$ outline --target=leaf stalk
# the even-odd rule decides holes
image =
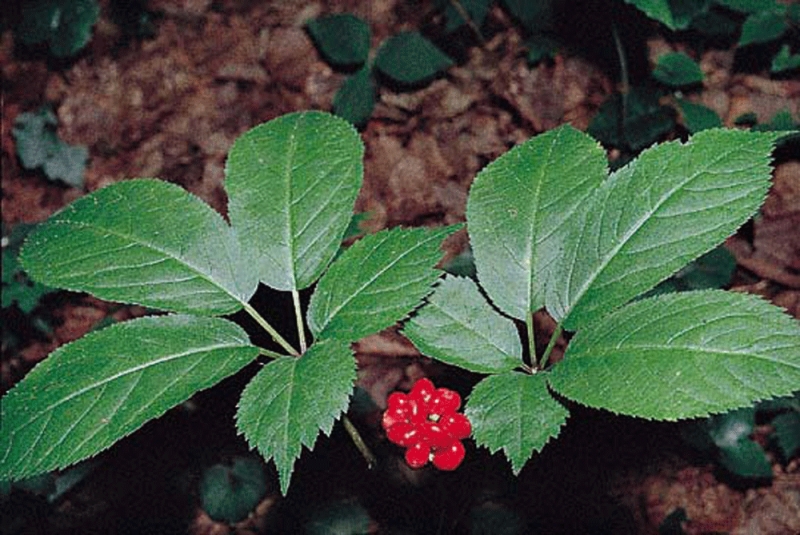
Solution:
[[[559,323],[553,333],[550,339],[542,357],[539,365],[540,369],[544,369],[548,363],[551,353],[563,331],[563,326]]]
[[[366,461],[369,469],[373,469],[377,464],[377,459],[366,444],[357,429],[349,418],[345,414],[342,417],[342,422],[347,432],[350,436],[355,445]]]
[[[299,293],[295,288],[291,293],[293,302],[297,328],[301,354],[305,353],[307,347],[307,343],[305,333],[305,327],[303,319],[302,310]]]
[[[249,303],[244,303],[244,309],[273,339],[277,343],[292,356],[300,357],[300,353],[279,334]]]

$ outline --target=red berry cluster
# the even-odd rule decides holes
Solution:
[[[405,455],[406,462],[413,468],[419,468],[431,461],[439,470],[455,470],[464,459],[465,450],[461,440],[467,438],[471,432],[471,425],[467,417],[457,411],[462,403],[458,393],[445,388],[436,388],[429,379],[423,378],[416,382],[409,393],[393,392],[388,399],[388,409],[383,413],[382,424],[390,441],[407,449]]]

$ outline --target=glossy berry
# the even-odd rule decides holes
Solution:
[[[446,415],[440,419],[439,424],[442,430],[449,435],[456,439],[463,439],[468,437],[471,433],[471,425],[467,417],[459,413],[454,413]]]
[[[422,442],[418,442],[408,448],[405,454],[405,459],[408,465],[413,468],[421,468],[429,461],[431,452],[431,447]]]
[[[423,378],[416,382],[409,393],[409,397],[426,408],[436,390],[436,389],[433,383],[428,378]]]
[[[452,441],[453,437],[446,433],[438,423],[432,422],[426,422],[418,427],[420,440],[435,448],[447,447]]]
[[[387,437],[391,442],[404,447],[409,446],[421,440],[420,431],[418,427],[410,423],[402,422],[404,423],[398,423],[387,430]]]
[[[382,426],[386,431],[398,423],[405,423],[409,421],[408,414],[408,410],[404,408],[393,408],[390,406],[384,413],[382,417]]]
[[[455,470],[464,459],[465,451],[461,440],[467,438],[471,433],[471,425],[467,417],[457,411],[461,405],[461,399],[458,393],[445,388],[437,388],[427,377],[416,381],[409,393],[395,392],[387,398],[387,408],[382,417],[382,425],[389,441],[407,449],[405,455],[406,462],[413,468],[421,468],[431,461],[440,470]]]
[[[456,412],[460,407],[461,403],[461,398],[457,392],[443,388],[438,388],[432,396],[429,403],[430,413],[440,415]]]
[[[448,471],[455,470],[461,463],[465,456],[465,450],[463,444],[458,440],[454,440],[448,447],[441,449],[437,449],[433,454],[433,463],[438,469]]]

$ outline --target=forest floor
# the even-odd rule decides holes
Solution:
[[[233,527],[213,522],[198,506],[195,490],[198,466],[247,450],[232,426],[233,403],[244,381],[235,377],[149,425],[102,455],[93,474],[54,504],[13,502],[26,510],[4,508],[5,521],[15,521],[16,533],[291,533],[331,503],[361,504],[368,516],[369,533],[656,533],[666,517],[680,507],[686,511],[685,533],[788,534],[800,532],[800,460],[774,461],[774,478],[752,484],[725,475],[716,464],[693,453],[679,438],[676,424],[646,422],[574,407],[569,427],[515,478],[503,457],[472,446],[464,467],[451,474],[410,471],[393,448],[381,440],[377,417],[388,393],[424,375],[439,376],[454,372],[424,358],[406,341],[391,330],[358,342],[359,386],[368,393],[373,409],[353,416],[385,463],[371,472],[340,428],[302,457],[288,498],[271,491],[249,519]],[[2,220],[5,227],[41,221],[85,193],[130,177],[156,177],[182,185],[225,215],[227,199],[223,188],[225,157],[234,139],[252,126],[295,110],[331,110],[333,95],[346,77],[323,61],[303,25],[308,19],[332,12],[351,12],[370,22],[373,47],[400,30],[419,29],[434,35],[441,21],[431,2],[332,0],[327,1],[153,0],[146,5],[154,15],[152,36],[130,39],[108,16],[107,0],[89,46],[70,61],[57,61],[17,45],[10,30],[0,36],[2,75]],[[602,103],[616,88],[615,66],[567,51],[535,66],[527,64],[521,31],[502,9],[495,7],[489,12],[487,40],[453,51],[458,64],[424,87],[399,92],[381,85],[376,110],[361,132],[366,148],[364,184],[355,209],[370,214],[362,227],[369,232],[388,227],[463,223],[468,189],[478,170],[514,145],[566,122],[584,131]],[[731,289],[759,294],[800,317],[800,161],[786,157],[777,164],[773,187],[759,217],[726,243],[738,262]],[[772,80],[767,73],[736,70],[735,50],[708,49],[697,59],[707,79],[696,100],[716,110],[726,126],[748,111],[764,122],[783,109],[800,118],[800,80]],[[6,390],[56,347],[79,337],[110,316],[119,321],[145,313],[136,307],[117,307],[79,294],[50,294],[40,305],[54,329],[2,349],[2,391]],[[59,119],[58,135],[68,143],[89,147],[84,189],[66,187],[20,166],[11,132],[17,115],[50,103]],[[683,47],[656,34],[645,32],[650,57]],[[454,252],[466,246],[466,235],[450,244]],[[553,331],[545,316],[536,327]]]

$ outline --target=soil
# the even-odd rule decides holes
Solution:
[[[583,131],[617,84],[615,62],[578,49],[561,51],[553,60],[531,66],[525,60],[524,35],[503,10],[493,6],[488,16],[486,41],[481,44],[468,30],[443,40],[441,16],[431,2],[390,0],[356,1],[151,0],[145,3],[154,29],[150,36],[132,36],[111,18],[110,0],[100,0],[102,14],[89,45],[74,59],[55,61],[42,49],[22,48],[9,30],[0,37],[2,76],[2,221],[5,226],[39,222],[83,194],[130,177],[157,177],[182,185],[225,215],[224,163],[233,140],[250,127],[288,112],[306,109],[330,110],[334,93],[347,76],[324,63],[304,28],[304,21],[326,13],[351,12],[370,22],[373,49],[387,37],[405,29],[420,29],[457,58],[457,65],[427,85],[408,91],[381,85],[375,113],[362,130],[366,151],[364,184],[355,209],[370,214],[363,229],[463,223],[468,188],[475,174],[488,162],[529,137],[567,122]],[[800,533],[800,460],[774,460],[774,478],[754,484],[734,479],[708,459],[699,457],[679,439],[677,424],[640,421],[574,407],[568,427],[515,478],[503,458],[470,445],[464,467],[449,475],[410,470],[379,434],[378,415],[388,393],[424,375],[466,393],[475,378],[427,360],[392,330],[358,342],[359,380],[368,407],[351,415],[382,461],[370,471],[341,428],[301,456],[289,496],[280,499],[272,473],[272,489],[247,520],[233,526],[212,521],[199,507],[196,488],[201,467],[247,451],[232,425],[233,405],[252,368],[182,405],[99,456],[97,466],[88,477],[53,504],[16,492],[3,502],[3,523],[10,533],[293,533],[327,503],[361,504],[369,514],[369,533],[478,533],[482,518],[502,519],[484,532],[533,533],[656,533],[666,517],[681,507],[686,513],[685,534],[713,533],[786,535]],[[777,155],[774,184],[759,217],[726,242],[738,262],[731,290],[758,293],[800,319],[800,160],[783,153]],[[743,68],[734,47],[708,49],[697,57],[707,81],[692,98],[716,110],[727,127],[748,111],[764,122],[783,109],[800,118],[800,80],[771,78],[766,71]],[[30,336],[2,357],[2,391],[6,390],[57,346],[78,338],[107,318],[122,320],[145,314],[141,308],[113,306],[87,296],[62,293],[48,296],[39,308],[54,327],[49,335]],[[10,132],[17,115],[50,103],[59,119],[58,135],[67,142],[88,147],[90,155],[83,189],[65,187],[21,167]],[[624,31],[650,50],[639,59],[644,66],[666,50],[690,50],[685,43],[660,36],[656,24]],[[592,18],[604,16],[577,1],[574,33],[592,38]],[[552,320],[536,316],[543,337],[552,332]],[[447,245],[454,254],[467,244],[461,234]],[[12,22],[18,11],[3,7]]]

